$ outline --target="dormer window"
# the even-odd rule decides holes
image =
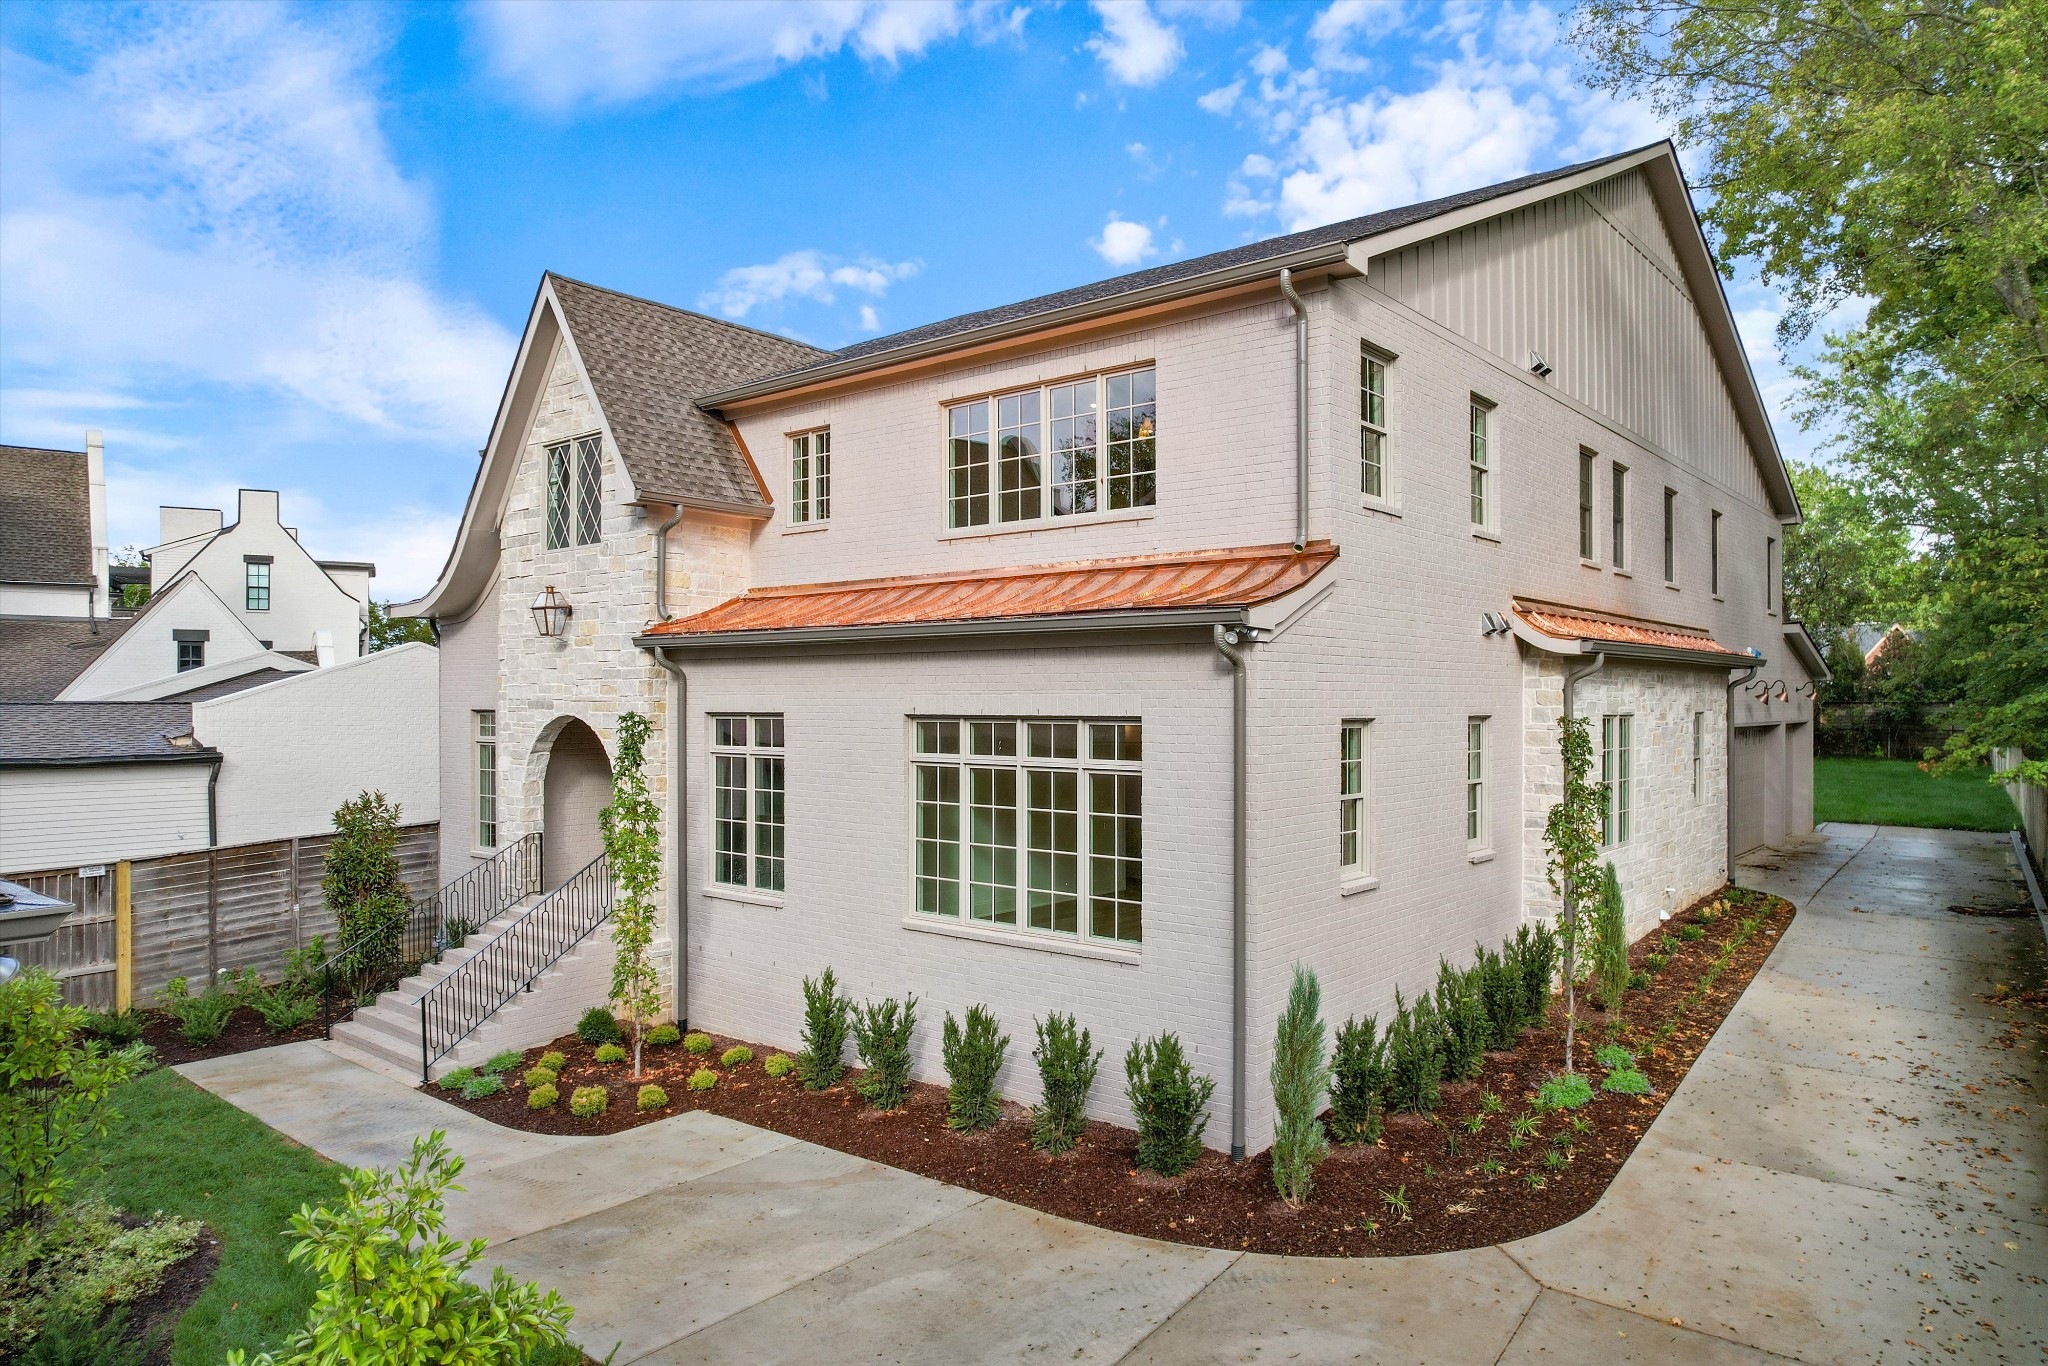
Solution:
[[[602,514],[601,437],[592,435],[546,447],[547,485],[546,546],[552,550],[574,545],[596,544],[600,539]]]
[[[1077,379],[958,403],[948,407],[949,526],[954,529],[1045,520],[1150,507],[1156,500],[1156,420],[1155,371],[1150,367]]]
[[[794,435],[790,438],[791,476],[787,521],[793,525],[812,525],[826,522],[830,515],[831,469],[831,434],[829,428]]]

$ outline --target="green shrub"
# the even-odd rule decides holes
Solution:
[[[146,1022],[141,1012],[131,1009],[114,1012],[87,1012],[84,1018],[83,1030],[115,1047],[124,1047],[140,1039]]]
[[[1074,1148],[1085,1125],[1086,1103],[1096,1077],[1103,1051],[1093,1048],[1090,1032],[1079,1028],[1073,1015],[1052,1014],[1035,1024],[1037,1042],[1033,1055],[1039,1070],[1042,1100],[1032,1111],[1032,1144],[1040,1152],[1056,1155]]]
[[[709,1033],[694,1031],[683,1037],[682,1043],[686,1050],[693,1054],[701,1055],[709,1053],[713,1047],[713,1041]]]
[[[617,1044],[622,1036],[618,1022],[607,1007],[593,1006],[585,1011],[579,1018],[576,1028],[577,1037],[584,1043],[594,1045]]]
[[[1001,1033],[997,1019],[986,1007],[977,1004],[968,1009],[964,1028],[948,1011],[942,1029],[942,1060],[948,1076],[948,1128],[970,1133],[989,1128],[1000,1122],[1001,1110],[997,1081],[1010,1040]]]
[[[644,1036],[647,1045],[659,1047],[672,1046],[681,1040],[681,1032],[675,1024],[661,1024],[649,1029]]]
[[[1510,946],[1522,984],[1522,1017],[1525,1028],[1540,1026],[1547,1018],[1559,953],[1559,941],[1556,933],[1546,920],[1520,926]]]
[[[1444,1030],[1430,995],[1421,996],[1411,1005],[1404,1002],[1398,986],[1395,995],[1396,1011],[1387,1034],[1387,1050],[1391,1073],[1387,1095],[1388,1109],[1398,1113],[1427,1113],[1434,1110],[1439,1102],[1444,1056]]]
[[[459,1090],[478,1075],[474,1068],[464,1066],[452,1070],[438,1080],[437,1085],[443,1090]]]
[[[1669,962],[1669,956],[1660,952],[1654,952],[1645,956],[1645,968],[1651,973],[1660,972]]]
[[[25,1353],[12,1359],[20,1366],[147,1366],[148,1346],[131,1335],[127,1310],[117,1310],[103,1318],[96,1307],[67,1306],[52,1311],[42,1321],[40,1330],[28,1343]]]
[[[464,1083],[461,1088],[461,1095],[466,1100],[481,1100],[505,1091],[505,1083],[501,1075],[489,1073],[479,1073]]]
[[[1391,1074],[1386,1040],[1378,1035],[1377,1017],[1367,1017],[1363,1022],[1349,1018],[1337,1033],[1330,1090],[1331,1130],[1339,1142],[1347,1144],[1371,1144],[1379,1142]]]
[[[248,995],[245,1000],[258,1014],[267,1029],[274,1033],[288,1033],[310,1022],[318,1014],[320,1003],[317,995],[292,994],[280,986]]]
[[[1479,990],[1488,1021],[1489,1047],[1509,1051],[1514,1047],[1525,1024],[1523,995],[1519,971],[1509,952],[1488,950],[1475,946],[1475,970],[1479,979]]]
[[[728,1068],[738,1067],[752,1061],[754,1056],[751,1049],[743,1045],[737,1045],[723,1052],[720,1060],[722,1065]]]
[[[1701,940],[1705,934],[1704,928],[1696,924],[1690,924],[1682,927],[1679,931],[1679,935],[1682,940],[1689,942],[1695,942]]]
[[[1616,872],[1611,862],[1602,865],[1599,890],[1591,909],[1593,924],[1592,975],[1594,992],[1602,1008],[1611,1015],[1618,1015],[1622,1007],[1629,977],[1628,949],[1623,902]]]
[[[1627,989],[1631,991],[1640,991],[1646,989],[1650,984],[1650,976],[1645,972],[1636,970],[1630,972],[1627,983]]]
[[[789,1075],[796,1067],[795,1062],[785,1054],[773,1053],[763,1062],[763,1071],[770,1078],[778,1079]]]
[[[501,1075],[517,1069],[523,1061],[523,1054],[521,1050],[512,1049],[503,1051],[493,1056],[481,1065],[480,1071],[494,1075]]]
[[[590,1118],[604,1113],[608,1106],[608,1094],[605,1088],[596,1086],[577,1087],[571,1094],[570,1108],[573,1115],[580,1118]]]
[[[1167,1177],[1181,1174],[1202,1155],[1201,1137],[1208,1121],[1207,1108],[1215,1087],[1214,1080],[1194,1074],[1177,1036],[1169,1032],[1147,1040],[1133,1042],[1125,1058],[1126,1094],[1138,1124],[1137,1166]]]
[[[852,1001],[839,992],[835,973],[829,966],[816,981],[805,977],[802,984],[805,1001],[805,1018],[802,1030],[803,1047],[797,1058],[798,1072],[808,1090],[824,1090],[836,1084],[845,1070],[843,1053],[851,1027]]]
[[[186,1043],[195,1048],[204,1048],[217,1040],[239,1003],[237,995],[216,981],[208,985],[204,991],[196,995],[190,991],[187,977],[172,977],[159,992],[159,1007],[173,1019]]]
[[[558,1073],[565,1069],[567,1060],[566,1055],[558,1051],[551,1050],[544,1053],[538,1061],[537,1066],[551,1070]]]
[[[666,1107],[669,1103],[666,1093],[658,1085],[648,1084],[640,1087],[636,1096],[636,1106],[639,1111],[646,1112]]]
[[[307,1326],[290,1338],[282,1354],[258,1357],[258,1366],[308,1366],[312,1363],[487,1359],[509,1363],[529,1362],[537,1351],[565,1345],[572,1310],[553,1292],[517,1282],[499,1267],[480,1285],[486,1241],[453,1239],[445,1233],[444,1197],[464,1166],[439,1132],[414,1142],[411,1159],[397,1170],[359,1170],[346,1174],[339,1204],[302,1210],[289,1221],[298,1238],[289,1260],[310,1267],[320,1280]],[[229,1355],[230,1366],[246,1366],[245,1354],[238,1349]]]
[[[336,939],[350,951],[340,970],[358,987],[379,985],[398,969],[402,936],[411,898],[402,877],[397,848],[400,838],[401,808],[378,792],[365,792],[338,807],[333,816],[334,834],[324,853],[322,891],[326,906],[336,919]]]
[[[1311,1192],[1315,1167],[1328,1155],[1328,1144],[1319,1116],[1331,1073],[1327,1051],[1325,1026],[1320,1016],[1320,989],[1314,973],[1296,965],[1287,1004],[1276,1025],[1274,1056],[1270,1071],[1276,1110],[1275,1134],[1271,1150],[1271,1170],[1277,1192],[1290,1207],[1299,1208]]]
[[[76,1315],[95,1320],[102,1311],[142,1300],[159,1289],[167,1273],[193,1251],[204,1228],[195,1220],[161,1216],[131,1227],[125,1217],[100,1199],[89,1198],[55,1208],[54,1216],[10,1233],[0,1245],[0,1340],[11,1352],[41,1336],[78,1337],[77,1325],[64,1322]],[[65,1361],[69,1358],[43,1356],[43,1360]]]
[[[691,1073],[687,1081],[688,1088],[693,1091],[705,1091],[713,1089],[718,1085],[719,1074],[708,1068],[700,1067]]]
[[[545,1067],[535,1067],[527,1071],[523,1078],[524,1084],[530,1088],[547,1085],[553,1085],[559,1078],[559,1072]]]
[[[559,1099],[559,1091],[552,1082],[546,1082],[532,1087],[528,1092],[527,1101],[529,1109],[540,1110],[550,1108],[556,1104]]]
[[[609,1065],[622,1064],[628,1056],[622,1045],[609,1043],[599,1046],[594,1052],[593,1056],[596,1063]]]
[[[1625,1047],[1617,1043],[1609,1042],[1596,1047],[1594,1055],[1596,1063],[1601,1067],[1609,1070],[1631,1066],[1635,1060],[1634,1055]]]
[[[1551,1110],[1575,1109],[1591,1100],[1593,1095],[1591,1085],[1583,1075],[1578,1073],[1564,1073],[1550,1078],[1541,1085],[1534,1103],[1538,1109]]]
[[[1491,1025],[1487,1014],[1478,971],[1459,972],[1440,959],[1436,998],[1437,1013],[1445,1029],[1444,1075],[1450,1080],[1461,1081],[1475,1079],[1483,1067],[1485,1052],[1491,1040]]]
[[[1645,1074],[1634,1064],[1610,1070],[1602,1082],[1602,1090],[1625,1095],[1646,1095],[1651,1093],[1651,1086]]]
[[[901,1108],[907,1097],[912,1059],[911,1040],[915,1025],[916,996],[912,994],[901,1001],[891,998],[865,1004],[853,1014],[852,1029],[865,1072],[855,1088],[876,1110],[889,1111]]]

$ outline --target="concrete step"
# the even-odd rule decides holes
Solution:
[[[420,1055],[417,1034],[408,1040],[394,1038],[372,1027],[350,1021],[333,1026],[331,1042],[338,1042],[362,1053],[382,1059],[390,1066],[398,1068],[417,1084]]]
[[[322,1042],[322,1047],[339,1057],[410,1087],[417,1087],[420,1083],[417,1058],[407,1067],[401,1067],[386,1056],[359,1048],[339,1036]]]

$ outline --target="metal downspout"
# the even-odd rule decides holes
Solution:
[[[208,848],[216,847],[219,842],[217,788],[225,756],[212,761],[207,790]]]
[[[682,519],[685,511],[681,505],[676,505],[669,519],[655,530],[656,547],[655,614],[657,622],[669,621],[666,600],[666,589],[667,535]],[[657,651],[657,659],[663,658]]]
[[[1247,1015],[1247,888],[1246,865],[1247,841],[1247,660],[1239,646],[1241,632],[1218,624],[1213,629],[1215,647],[1232,669],[1232,1054],[1231,1161],[1238,1162],[1246,1157]]]
[[[1732,679],[1727,685],[1724,721],[1724,802],[1726,808],[1725,833],[1726,881],[1732,885],[1736,868],[1735,836],[1733,822],[1734,791],[1733,784],[1733,697],[1735,690],[1753,680],[1758,671],[1758,666],[1752,665],[1739,677]]]
[[[1279,274],[1280,291],[1295,312],[1295,388],[1296,523],[1293,547],[1298,552],[1304,549],[1308,538],[1309,502],[1308,479],[1308,319],[1305,305],[1293,286],[1290,269],[1282,268]]]

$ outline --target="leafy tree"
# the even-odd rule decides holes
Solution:
[[[1792,462],[1791,473],[1805,519],[1802,525],[1787,528],[1784,540],[1784,590],[1787,603],[1826,652],[1861,622],[1919,624],[1925,567],[1915,556],[1910,529],[1870,495],[1859,478],[1834,472],[1823,465]]]
[[[380,603],[373,600],[368,605],[367,628],[368,651],[376,652],[409,642],[435,643],[433,624],[429,619],[413,617],[392,617],[389,603]]]
[[[1560,717],[1560,752],[1563,776],[1563,794],[1546,818],[1545,844],[1548,851],[1547,876],[1551,889],[1561,897],[1560,935],[1567,1002],[1564,1066],[1567,1073],[1575,1070],[1576,981],[1579,976],[1579,955],[1590,939],[1588,917],[1580,914],[1580,892],[1592,886],[1599,845],[1599,826],[1607,784],[1591,780],[1591,746],[1588,717]]]
[[[402,809],[379,792],[365,792],[338,807],[333,818],[335,833],[324,855],[322,890],[327,906],[337,919],[339,943],[352,950],[348,971],[361,974],[375,973],[395,963],[409,903],[409,892],[403,880],[397,850]]]
[[[601,811],[600,824],[615,897],[611,921],[615,955],[609,1001],[632,1022],[634,1081],[642,1077],[643,1027],[660,1008],[660,985],[651,954],[658,911],[656,894],[660,876],[660,814],[645,781],[645,748],[651,725],[643,714],[628,711],[619,718],[612,801]]]
[[[1985,762],[1994,748],[2021,748],[2028,757],[2018,770],[1997,776],[2048,787],[2048,537],[1985,537],[1950,564],[1937,623],[1922,647],[1937,689],[1960,684],[1960,696],[1946,716],[1958,728],[1939,755],[1938,771],[1955,772]]]

